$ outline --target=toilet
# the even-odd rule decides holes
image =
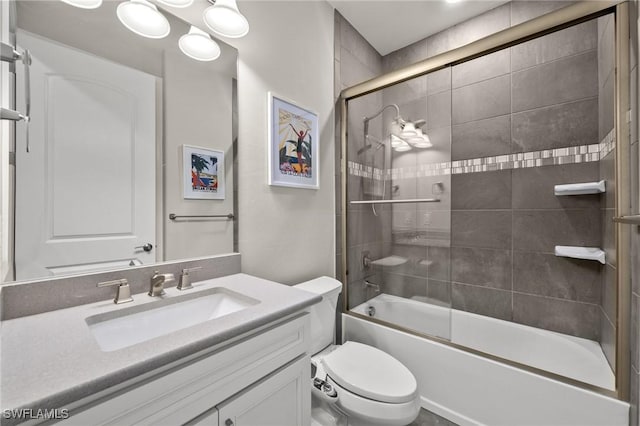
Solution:
[[[316,279],[298,284],[296,288],[323,296],[323,300],[309,309],[311,314],[312,366],[312,425],[332,426],[345,425],[353,426],[368,425],[378,425],[395,426],[407,425],[417,418],[420,410],[420,398],[415,377],[404,365],[390,355],[376,348],[356,342],[347,341],[342,345],[334,345],[336,309],[338,298],[343,284],[331,277],[321,277]]]

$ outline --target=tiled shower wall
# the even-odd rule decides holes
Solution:
[[[607,192],[601,199],[601,206],[603,241],[603,248],[606,253],[606,262],[602,276],[600,312],[600,342],[606,357],[615,372],[616,308],[617,288],[616,267],[615,227],[612,219],[615,213],[615,148],[600,161],[600,178],[606,181]],[[598,102],[599,107],[598,122],[600,140],[614,129],[615,37],[615,24],[613,16],[607,15],[598,19]]]
[[[600,335],[601,310],[600,305],[601,268],[598,263],[554,257],[554,245],[602,246],[600,195],[558,198],[553,195],[554,184],[594,181],[599,177],[598,161],[458,174],[451,175],[451,240],[450,257],[439,247],[428,247],[430,269],[446,271],[451,261],[450,277],[440,276],[437,288],[427,272],[422,277],[414,270],[403,280],[412,283],[403,290],[408,297],[419,291],[427,292],[427,296],[447,296],[441,285],[450,278],[450,302],[454,308],[597,340]],[[596,21],[590,22],[456,66],[448,77],[452,91],[443,94],[451,99],[451,161],[499,155],[596,144],[601,140],[598,133],[598,33]],[[384,57],[385,71],[401,67],[459,46],[566,5],[562,2],[512,2]],[[426,105],[428,118],[434,116],[429,107],[447,111],[447,106],[434,100]],[[407,245],[395,244],[391,252],[407,252]]]
[[[336,11],[334,37],[335,59],[334,69],[335,91],[334,95],[337,101],[341,90],[382,74],[382,58],[370,44]],[[380,209],[380,215],[376,217],[370,209],[359,206],[349,206],[348,241],[349,276],[348,281],[350,295],[349,299],[351,307],[363,301],[367,296],[367,290],[360,284],[366,272],[362,266],[362,254],[368,252],[372,259],[381,257],[383,242],[383,225],[388,222],[389,213],[383,213],[384,209]],[[365,146],[363,117],[375,114],[382,106],[382,95],[374,96],[374,102],[370,98],[350,102],[350,116],[359,118],[350,121],[348,131],[350,136],[349,151],[349,158],[360,158],[362,163],[373,161],[381,161],[381,151],[370,150],[358,156],[357,151]],[[336,248],[336,277],[342,278],[342,260],[343,256],[341,242],[342,235],[340,158],[341,150],[341,132],[336,130],[336,221],[337,225]],[[352,199],[364,199],[364,193],[371,190],[371,179],[350,175],[348,191]],[[370,131],[379,134],[381,121],[377,120],[371,124]],[[336,129],[340,129],[339,108],[336,106]]]
[[[541,2],[518,2],[503,6],[384,57],[385,70],[398,68],[472,41],[568,4],[562,2],[545,1]],[[375,76],[382,68],[375,52],[361,36],[347,23],[343,26],[344,18],[336,15],[336,98],[342,88]],[[638,415],[640,374],[640,227],[632,226],[632,280],[631,363],[631,411],[630,426],[640,426],[640,419]],[[631,43],[630,47],[631,93],[631,172],[632,213],[640,213],[638,165],[640,161],[638,134],[638,72],[637,67],[638,47],[638,1],[634,0],[631,3],[630,26]],[[513,279],[510,264],[514,261],[508,249],[501,251],[505,256],[499,257],[500,249],[484,250],[488,259],[477,259],[489,272],[490,279],[480,280],[487,282],[507,282]],[[476,140],[466,147],[460,144],[452,147],[454,156],[459,156],[465,149],[469,156],[480,157],[500,144],[485,137],[486,131],[480,126],[475,129]],[[595,305],[596,327],[599,313],[602,328],[606,327],[604,311],[604,297]],[[612,244],[609,225],[603,222],[603,246],[610,249]],[[358,51],[356,45],[369,52],[370,60],[362,59],[354,63],[354,56],[351,50]],[[597,176],[588,165],[573,165],[573,170],[584,168],[584,178]],[[337,276],[341,276],[340,231],[338,227]],[[339,168],[339,147],[336,162],[336,182],[340,183]],[[535,272],[546,275],[556,268],[546,267]],[[605,209],[601,212],[605,217],[607,203],[606,196],[602,202]],[[338,208],[341,194],[338,190],[336,194]],[[337,131],[336,144],[340,147],[340,136]],[[609,256],[608,270],[614,267]],[[349,52],[343,56],[346,60],[341,62],[341,52]],[[502,143],[507,146],[510,138],[505,138]],[[469,270],[468,274],[479,273],[479,270]],[[597,43],[602,43],[602,33],[600,33]],[[340,209],[336,223],[340,224]],[[607,164],[603,163],[601,168],[606,170]],[[600,138],[600,125],[596,131]],[[595,131],[590,127],[589,134]],[[601,335],[606,338],[604,329]],[[490,124],[488,119],[484,124]]]

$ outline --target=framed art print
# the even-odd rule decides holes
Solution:
[[[268,149],[269,155],[269,185],[314,189],[319,189],[318,118],[316,113],[276,96],[270,92],[268,95],[269,109],[268,121],[269,125]]]
[[[185,199],[225,199],[224,165],[224,152],[210,149],[187,145],[183,145],[183,195]]]

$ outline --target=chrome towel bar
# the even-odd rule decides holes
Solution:
[[[417,203],[425,203],[440,202],[440,199],[398,199],[394,200],[368,200],[350,201],[350,204],[354,205],[359,204],[363,204],[367,205],[372,204],[394,204]]]
[[[234,215],[235,214],[231,213],[224,215],[177,215],[172,213],[168,215],[170,220],[174,220],[182,218],[221,218],[234,219]]]

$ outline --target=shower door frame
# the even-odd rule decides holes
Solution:
[[[630,319],[631,305],[630,233],[627,224],[615,223],[617,259],[617,309],[615,390],[610,390],[486,353],[441,338],[420,333],[374,318],[350,312],[348,308],[347,261],[347,150],[348,136],[347,131],[348,101],[383,89],[387,87],[483,56],[611,13],[614,17],[615,27],[615,90],[614,117],[616,141],[615,170],[617,191],[615,217],[630,215],[630,169],[628,160],[630,156],[629,124],[626,119],[629,108],[629,6],[628,2],[583,0],[566,7],[501,31],[463,46],[432,57],[400,69],[344,89],[340,94],[341,178],[341,247],[342,251],[343,313],[437,342],[460,350],[487,358],[546,377],[604,395],[626,401],[630,400]]]

